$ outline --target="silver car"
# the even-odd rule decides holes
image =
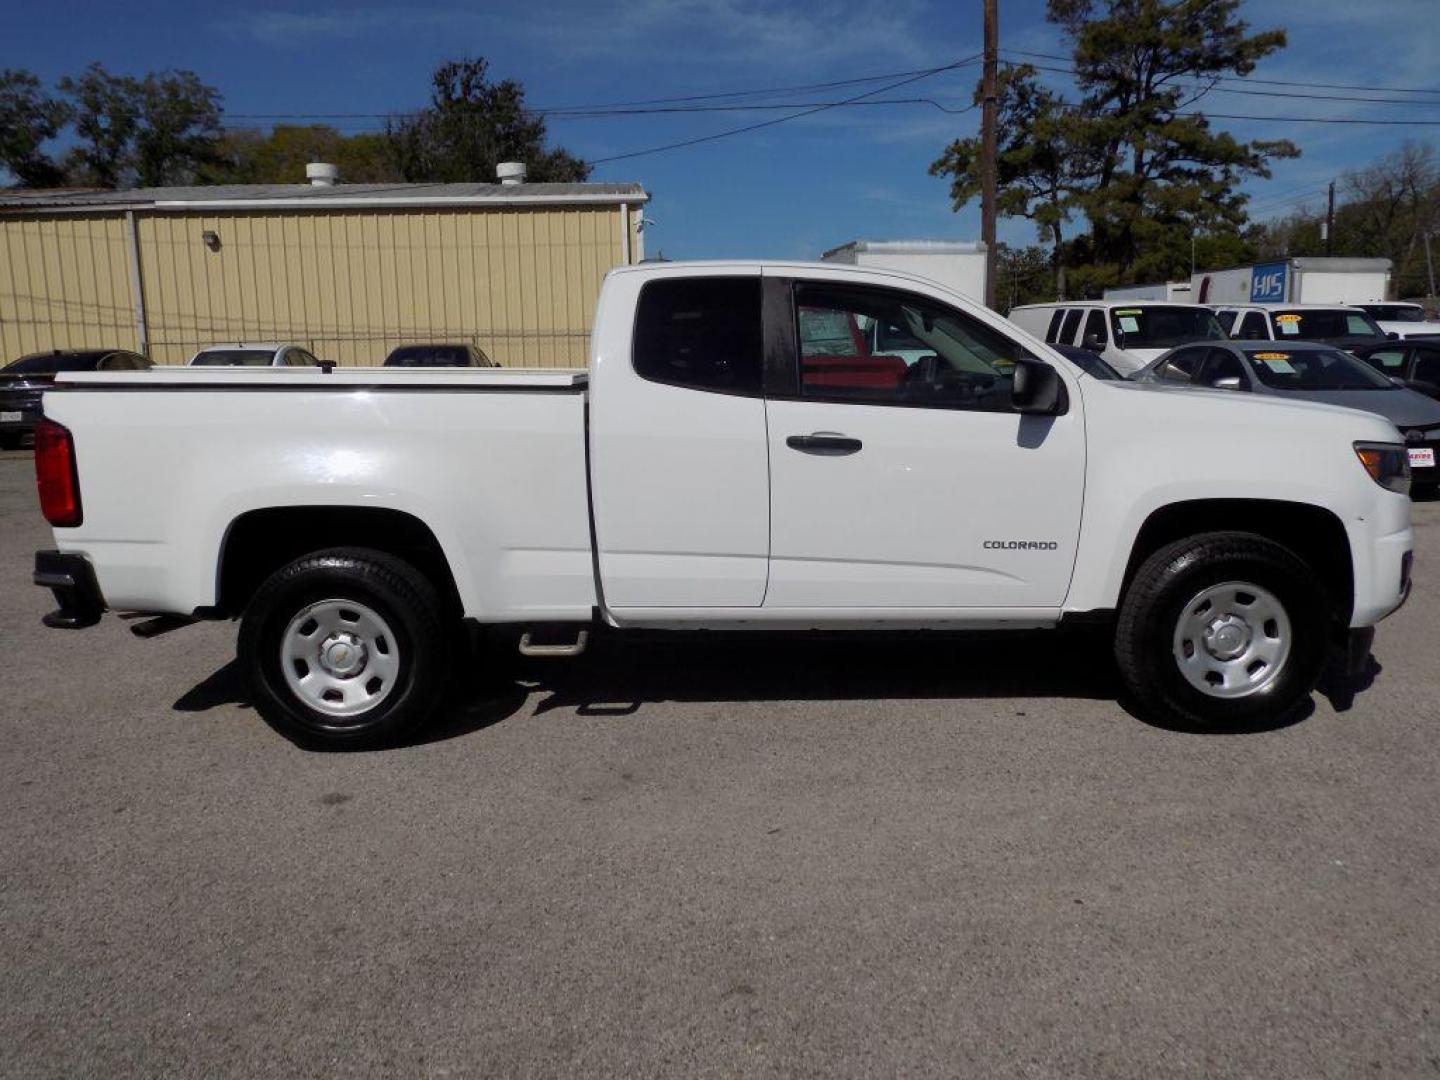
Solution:
[[[1350,354],[1321,343],[1262,341],[1203,342],[1176,348],[1155,359],[1132,378],[1136,381],[1265,394],[1344,406],[1378,414],[1394,423],[1406,440],[1414,484],[1418,486],[1440,483],[1437,455],[1440,451],[1440,402],[1403,387]]]

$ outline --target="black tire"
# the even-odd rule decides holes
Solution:
[[[238,656],[257,710],[269,723],[301,745],[317,748],[347,749],[373,748],[393,744],[414,733],[433,714],[447,687],[454,638],[439,595],[430,581],[409,564],[384,552],[357,548],[335,548],[309,554],[280,569],[261,585],[245,610],[238,638]],[[396,639],[392,645],[382,634],[377,652],[396,649],[396,669],[382,701],[357,713],[341,717],[314,708],[289,684],[280,650],[288,628],[309,606],[329,600],[350,601],[381,617]]]
[[[1168,545],[1151,555],[1137,571],[1120,606],[1114,651],[1121,675],[1145,718],[1171,726],[1207,728],[1279,720],[1299,705],[1316,686],[1326,661],[1333,606],[1323,586],[1309,567],[1284,547],[1256,535],[1236,532],[1217,532],[1194,536]],[[1189,602],[1208,588],[1231,582],[1249,583],[1269,592],[1279,601],[1289,621],[1289,655],[1267,675],[1270,681],[1242,697],[1221,698],[1200,691],[1183,676],[1176,654],[1176,627]]]

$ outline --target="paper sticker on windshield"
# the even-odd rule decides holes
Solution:
[[[1279,314],[1275,316],[1276,323],[1300,323],[1301,316],[1297,314]]]
[[[1138,316],[1142,313],[1140,309],[1118,309],[1113,312],[1117,317],[1128,316]]]
[[[1282,335],[1298,335],[1300,328],[1298,317],[1293,317],[1287,321],[1285,316],[1277,317],[1277,327]]]
[[[1257,360],[1272,361],[1277,360],[1284,361],[1288,361],[1289,357],[1289,353],[1263,352],[1258,352],[1253,354]]]
[[[1266,353],[1267,354],[1256,354],[1256,358],[1263,360],[1268,368],[1273,372],[1280,374],[1296,374],[1295,370],[1286,355]]]
[[[1127,315],[1118,315],[1118,320],[1122,331],[1127,334],[1138,333],[1139,329],[1138,320],[1134,317]]]

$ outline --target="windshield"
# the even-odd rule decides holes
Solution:
[[[1363,309],[1374,318],[1378,320],[1413,323],[1425,322],[1423,309],[1419,305],[1399,304],[1374,304],[1372,305],[1362,305]]]
[[[1282,348],[1244,353],[1258,379],[1267,386],[1282,390],[1303,391],[1382,390],[1396,389],[1390,380],[1350,354],[1334,349],[1287,350]]]
[[[470,366],[468,351],[464,345],[427,345],[396,348],[385,360],[385,366],[427,367],[436,366]]]
[[[1337,308],[1276,311],[1273,315],[1277,341],[1287,338],[1324,341],[1356,336],[1385,337],[1384,333],[1371,316],[1363,312]]]
[[[1153,305],[1133,308],[1116,308],[1110,313],[1117,346],[1126,349],[1166,349],[1196,341],[1225,339],[1226,335],[1213,313],[1207,309],[1195,307]]]
[[[274,353],[270,351],[248,350],[233,350],[220,349],[206,351],[196,355],[192,362],[193,366],[269,366],[273,364]]]
[[[24,357],[4,366],[3,372],[10,375],[51,374],[62,372],[91,371],[96,369],[99,360],[106,354],[100,353],[83,353],[81,354],[43,354]]]

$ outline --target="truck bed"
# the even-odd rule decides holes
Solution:
[[[403,516],[428,528],[447,559],[465,614],[487,621],[588,619],[595,602],[585,458],[585,372],[576,370],[337,368],[326,374],[310,368],[156,368],[144,372],[64,374],[44,397],[44,415],[72,430],[82,491],[83,522],[55,533],[60,551],[86,551],[96,564],[102,593],[111,609],[189,613],[221,602],[217,566],[223,565],[228,541],[248,515],[283,508],[345,507]]]
[[[58,374],[56,383],[83,385],[105,384],[155,389],[294,387],[314,386],[381,387],[405,390],[422,388],[512,390],[581,389],[588,383],[585,369],[336,367],[327,374],[315,368],[157,366],[149,370],[128,372],[79,372]]]

